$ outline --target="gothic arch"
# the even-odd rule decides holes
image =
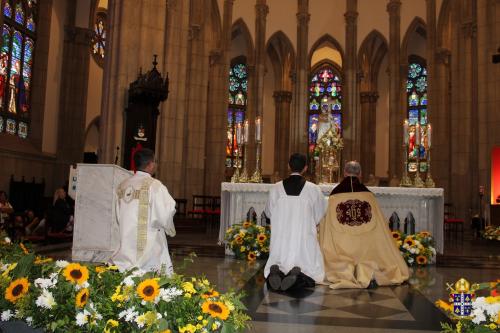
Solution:
[[[292,83],[290,77],[290,73],[293,69],[295,65],[295,51],[291,42],[287,36],[281,31],[277,31],[269,38],[265,49],[273,66],[273,70],[275,75],[275,85],[276,90],[282,90],[291,91],[292,87]]]
[[[211,7],[211,22],[210,26],[212,34],[211,35],[211,42],[214,44],[219,44],[221,40],[222,29],[221,18],[219,8],[217,2],[217,0],[212,0],[210,5]],[[221,45],[217,45],[218,48]]]
[[[231,49],[233,45],[233,41],[240,36],[243,38],[245,45],[246,50],[238,50],[237,54],[234,56],[245,55],[247,59],[247,64],[252,65],[254,62],[254,45],[253,40],[247,25],[241,17],[233,23],[231,31]]]
[[[368,90],[376,90],[377,84],[377,80],[381,64],[388,51],[388,43],[385,37],[377,30],[372,30],[365,38],[360,47],[358,53],[358,70],[363,76],[361,83],[361,91]]]
[[[451,49],[451,23],[450,19],[451,13],[451,0],[444,0],[441,6],[438,19],[437,26],[437,48]]]
[[[313,44],[311,48],[308,57],[308,61],[310,65],[311,63],[312,57],[315,51],[321,47],[324,46],[330,46],[335,49],[339,52],[341,57],[342,63],[344,62],[344,52],[339,42],[333,37],[329,34],[326,34],[321,37]],[[340,65],[342,64],[337,64]]]
[[[416,16],[411,23],[408,28],[404,36],[401,47],[401,64],[408,64],[408,59],[409,51],[408,53],[409,44],[411,39],[415,34],[419,34],[426,40],[426,30],[427,30],[425,21],[421,17]]]

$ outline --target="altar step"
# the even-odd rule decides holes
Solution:
[[[465,256],[443,255],[438,255],[436,259],[436,266],[441,267],[469,268],[492,269],[498,269],[500,266],[500,256]]]

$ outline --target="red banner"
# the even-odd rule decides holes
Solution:
[[[495,147],[492,149],[491,158],[491,204],[500,204],[500,202],[497,202],[497,199],[500,200],[500,147]]]

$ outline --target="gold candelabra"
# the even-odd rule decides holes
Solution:
[[[429,147],[427,153],[428,153],[427,166],[427,174],[425,182],[425,186],[428,188],[433,188],[435,187],[435,183],[433,179],[432,180],[431,169],[431,147]]]
[[[250,179],[250,182],[257,183],[261,183],[263,182],[261,172],[261,141],[259,140],[260,141],[256,141],[256,166],[255,171]]]
[[[240,165],[240,160],[239,158],[240,154],[240,150],[238,146],[238,150],[236,152],[235,166],[235,170],[231,178],[231,182],[234,183],[236,183],[240,181],[240,171],[239,173]]]
[[[249,178],[247,170],[247,143],[243,143],[242,147],[243,153],[243,169],[239,177],[239,178],[238,182],[243,183],[245,183],[249,181]]]
[[[418,144],[417,147],[417,168],[414,180],[414,187],[421,188],[425,187],[425,185],[421,178],[420,173],[420,144]]]
[[[403,143],[403,148],[404,152],[403,152],[405,157],[403,163],[404,170],[403,171],[403,175],[400,184],[401,187],[410,187],[413,185],[411,179],[408,175],[408,145],[406,142],[404,145]]]

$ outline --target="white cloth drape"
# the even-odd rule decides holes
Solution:
[[[149,199],[147,229],[147,238],[142,256],[138,257],[137,248],[139,203],[138,199],[127,199],[127,195],[117,200],[116,215],[120,233],[120,247],[115,253],[112,260],[121,270],[127,270],[136,267],[148,271],[164,269],[167,274],[171,274],[173,269],[168,249],[167,239],[165,233],[172,237],[176,234],[173,222],[173,217],[175,213],[175,200],[172,198],[167,189],[160,181],[153,179],[149,188]],[[144,172],[138,171],[134,176],[123,182],[120,186],[127,193],[140,190],[143,183],[152,177],[149,174]]]

